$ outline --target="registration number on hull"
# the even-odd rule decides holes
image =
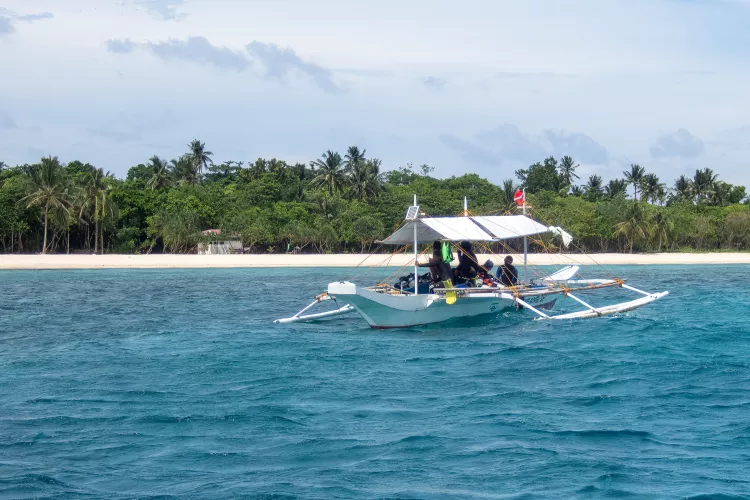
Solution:
[[[543,306],[546,304],[554,303],[556,299],[551,299],[543,295],[538,295],[536,296],[530,296],[523,299],[527,304],[534,305]],[[497,312],[500,308],[500,303],[496,302],[489,305],[489,312]]]
[[[549,299],[549,298],[543,295],[539,295],[533,296],[534,295],[526,297],[525,298],[524,296],[523,301],[529,304],[540,304],[544,302]]]

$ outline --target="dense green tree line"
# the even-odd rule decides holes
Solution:
[[[709,168],[697,170],[691,179],[682,174],[670,188],[655,175],[636,164],[623,172],[623,177],[612,179],[606,185],[599,175],[593,174],[582,184],[578,184],[577,166],[571,157],[564,156],[559,163],[553,156],[515,173],[526,190],[539,218],[566,228],[577,237],[579,248],[589,251],[610,251],[715,250],[729,249],[742,250],[750,249],[750,209],[744,186],[735,186],[723,181]],[[632,186],[632,198],[628,198],[628,190]]]
[[[343,155],[330,150],[308,164],[291,164],[275,159],[260,159],[247,164],[241,161],[213,162],[214,154],[196,139],[179,158],[168,160],[154,156],[148,162],[131,167],[123,180],[99,168],[76,161],[62,165],[56,157],[43,158],[38,164],[10,167],[0,162],[0,252],[192,252],[200,242],[236,234],[249,252],[282,252],[296,246],[310,252],[367,251],[402,223],[405,208],[411,204],[413,194],[418,194],[423,211],[432,215],[460,214],[464,196],[468,196],[473,213],[503,213],[514,210],[513,195],[518,186],[525,188],[536,219],[567,228],[577,239],[577,248],[586,251],[629,251],[750,249],[750,207],[746,204],[745,188],[724,183],[711,169],[698,170],[692,178],[681,176],[671,188],[637,164],[606,184],[598,174],[581,183],[572,157],[549,158],[516,172],[518,180],[508,179],[498,186],[473,173],[441,180],[432,176],[427,164],[417,168],[410,165],[384,172],[380,161],[354,145]],[[534,244],[555,250],[556,240],[545,240]],[[220,228],[223,236],[202,233],[208,228]]]

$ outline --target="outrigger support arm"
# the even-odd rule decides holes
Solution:
[[[622,284],[621,287],[635,292],[646,296],[651,296],[652,294],[628,285]]]
[[[498,294],[499,298],[513,301],[538,315],[537,320],[558,320],[586,318],[593,318],[626,312],[645,306],[668,295],[668,291],[657,293],[649,293],[624,284],[620,283],[622,287],[636,292],[645,296],[631,301],[600,307],[594,307],[571,293],[570,290],[556,292],[562,293],[583,305],[587,310],[551,316],[530,305],[519,296],[506,292]],[[580,280],[579,283],[598,283],[598,285],[590,285],[587,289],[597,288],[603,286],[611,286],[617,283],[612,280]],[[572,280],[567,283],[572,283]]]
[[[275,320],[274,323],[280,324],[292,323],[304,321],[309,321],[334,316],[346,314],[355,310],[350,304],[346,304],[340,308],[330,311],[319,313],[304,315],[302,314],[315,305],[323,301],[334,299],[326,292],[316,297],[314,302],[313,302],[301,310],[293,316],[289,318],[284,318]]]
[[[646,296],[627,302],[601,307],[594,310],[586,311],[582,311],[571,313],[553,316],[546,318],[536,318],[540,319],[560,320],[569,319],[590,318],[622,313],[639,308],[664,297],[670,293],[668,291],[652,294],[646,294]]]
[[[529,309],[538,315],[543,319],[551,319],[548,315],[535,308],[517,296],[514,296],[510,294],[505,293],[500,296],[503,298],[514,300],[517,304]]]
[[[598,314],[599,314],[599,310],[584,301],[573,295],[572,293],[568,292],[566,296],[578,302],[590,310]]]

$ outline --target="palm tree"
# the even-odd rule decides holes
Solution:
[[[66,234],[66,253],[70,254],[70,229],[78,222],[78,218],[74,213],[72,205],[71,207],[55,207],[50,212],[50,221],[53,226]],[[55,237],[53,236],[52,245],[54,249],[54,243]]]
[[[346,161],[345,163],[347,170],[351,171],[359,165],[365,162],[365,158],[366,150],[363,149],[361,152],[357,146],[350,146],[347,151],[345,155]]]
[[[367,192],[370,197],[378,197],[384,190],[382,179],[381,168],[382,160],[375,158],[369,160],[365,161],[368,166],[368,173]]]
[[[637,201],[633,201],[629,207],[625,215],[625,219],[621,222],[615,225],[614,236],[623,235],[629,244],[629,253],[633,252],[634,241],[637,239],[645,239],[648,227],[645,218],[643,210]]]
[[[663,244],[668,245],[668,239],[673,227],[672,221],[666,216],[664,212],[661,210],[654,215],[652,220],[653,224],[653,232],[658,238],[658,251],[660,252]]]
[[[638,200],[637,193],[642,180],[645,173],[645,169],[639,165],[635,164],[631,164],[631,168],[630,171],[624,171],[623,173],[627,182],[628,183],[633,185],[634,191],[634,199]]]
[[[691,199],[693,195],[692,190],[692,181],[684,175],[681,175],[675,182],[674,186],[674,190],[679,198],[682,200],[687,200]]]
[[[176,183],[181,185],[188,184],[195,184],[198,182],[199,176],[198,170],[194,162],[189,155],[184,155],[177,159],[170,160],[172,175]]]
[[[346,160],[345,164],[346,170],[349,174],[350,194],[361,201],[365,199],[368,195],[368,191],[372,188],[371,175],[370,171],[373,165],[365,159],[366,150],[360,151],[357,146],[350,146],[345,156]],[[377,170],[379,171],[380,160],[377,160],[378,164]]]
[[[164,160],[155,155],[149,161],[149,167],[151,170],[151,176],[145,185],[152,190],[156,190],[170,185],[171,181],[171,174],[169,165],[166,160]]]
[[[31,169],[28,181],[29,194],[21,200],[28,208],[37,207],[43,207],[44,213],[44,233],[42,254],[46,254],[47,248],[49,215],[51,209],[66,211],[70,205],[70,196],[64,181],[62,168],[57,157],[42,158],[40,164],[35,166]]]
[[[210,151],[205,151],[205,144],[196,139],[191,142],[188,146],[190,151],[187,156],[191,159],[199,175],[198,179],[200,179],[200,175],[205,167],[207,169],[209,164],[213,165],[213,161],[210,157],[214,154]]]
[[[293,176],[296,182],[295,197],[295,201],[300,202],[304,200],[304,196],[306,184],[307,175],[306,166],[304,163],[298,163],[291,167],[291,171],[293,172]]]
[[[574,180],[579,179],[579,176],[574,171],[579,167],[570,156],[564,156],[561,160],[559,166],[560,177],[561,183],[565,186],[572,186]]]
[[[107,171],[106,175],[100,167],[85,176],[83,189],[84,191],[81,206],[81,213],[87,209],[92,210],[90,217],[95,222],[95,245],[94,252],[103,254],[104,246],[104,223],[107,217],[111,217],[115,216],[116,208],[110,197],[111,185],[113,178],[112,174]]]
[[[728,205],[731,194],[732,189],[732,185],[724,181],[716,181],[713,185],[711,196],[711,204],[717,206],[721,206]]]
[[[613,179],[606,185],[604,189],[607,197],[611,199],[615,198],[622,195],[626,195],[627,182],[623,179]]]
[[[587,182],[584,188],[586,196],[589,201],[597,201],[601,197],[602,193],[602,187],[603,181],[601,176],[594,174],[589,177]]]
[[[668,199],[668,194],[667,189],[665,184],[660,183],[655,194],[654,202],[660,205],[664,205]]]
[[[649,173],[644,175],[641,182],[641,191],[642,201],[649,201],[656,202],[663,198],[665,191],[665,185],[661,183],[658,177],[654,174]]]
[[[580,197],[584,195],[584,188],[576,185],[571,187],[571,189],[570,194],[573,196]]]
[[[383,188],[380,178],[380,168],[381,162],[378,158],[355,163],[349,177],[350,189],[350,194],[361,201],[371,197],[376,197],[381,193]]]
[[[508,208],[515,206],[514,198],[516,189],[513,179],[505,179],[502,184],[501,190],[502,194],[502,198],[505,206]]]
[[[88,223],[83,219],[82,215],[85,210],[85,192],[79,182],[75,186],[74,195],[71,200],[71,205],[69,209],[70,213],[71,226],[77,226],[81,232],[86,231],[86,237],[87,245],[90,240],[90,229]],[[68,230],[68,241],[70,238],[70,230]]]
[[[693,181],[693,192],[699,202],[709,197],[719,176],[714,174],[711,168],[704,168],[706,169],[696,171]]]
[[[348,180],[350,187],[349,193],[352,197],[362,201],[367,197],[367,192],[369,172],[368,173],[369,167],[365,162],[360,161],[353,164],[349,171],[350,172]]]
[[[342,192],[346,180],[342,159],[339,153],[329,150],[322,155],[321,159],[311,162],[311,167],[317,168],[317,175],[313,180],[313,184],[319,187],[326,187],[330,196],[333,196],[334,191]]]

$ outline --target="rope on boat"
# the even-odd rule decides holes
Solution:
[[[600,268],[608,274],[611,278],[616,280],[619,279],[611,270],[602,264],[597,261],[594,257],[582,249],[575,240],[570,244],[583,255],[592,261],[596,266]],[[529,205],[526,205],[529,209],[534,211],[534,215],[542,222],[546,225],[549,225],[549,221],[545,218],[543,213]],[[567,258],[574,262],[572,258],[566,255],[560,254]]]
[[[499,260],[500,258],[492,249],[490,245],[485,242],[479,242],[492,256]],[[498,242],[510,255],[518,255],[506,243],[499,239]],[[505,288],[509,289],[517,296],[519,295],[518,290],[518,286],[514,284],[511,284]],[[469,259],[486,272],[488,272],[488,270],[474,258],[468,255],[466,255]],[[542,277],[545,273],[537,266],[532,266],[532,271],[536,270],[536,277]],[[455,242],[451,242],[451,245],[455,252],[463,250]],[[473,214],[468,210],[464,210],[460,213],[465,216],[472,216]],[[522,237],[524,236],[519,234],[518,237]],[[498,267],[501,265],[498,261]],[[471,238],[467,236],[467,240]],[[559,267],[556,271],[560,271]]]

